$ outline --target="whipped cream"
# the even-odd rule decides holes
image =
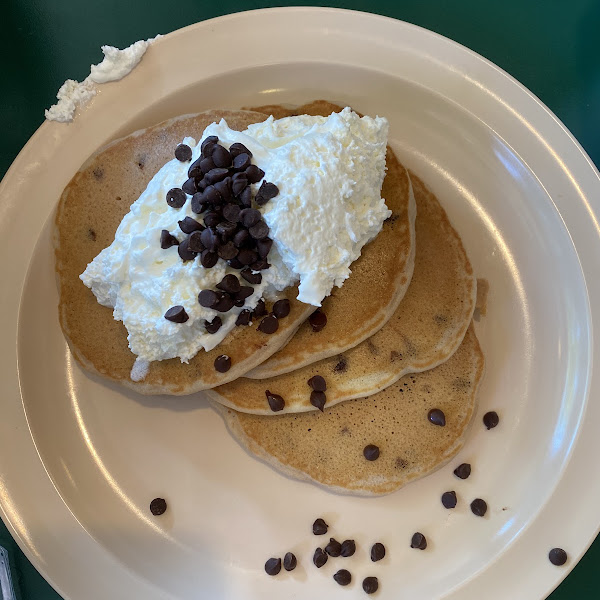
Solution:
[[[230,129],[225,120],[209,125],[201,136],[218,135],[220,144],[228,148],[233,142],[242,142],[253,154],[253,162],[265,171],[265,179],[278,185],[279,194],[260,209],[269,227],[274,243],[268,257],[271,268],[261,271],[262,279],[244,305],[223,313],[200,306],[196,297],[202,289],[212,289],[229,273],[240,274],[220,259],[211,269],[202,268],[199,259],[183,263],[175,246],[165,250],[160,247],[160,235],[163,228],[182,240],[178,222],[188,216],[201,220],[201,216],[193,214],[189,200],[180,210],[169,207],[165,201],[166,191],[185,182],[190,163],[172,159],[160,169],[118,227],[114,242],[94,259],[80,277],[86,286],[90,287],[101,304],[113,308],[114,319],[123,321],[128,331],[129,348],[144,362],[179,357],[185,363],[202,349],[211,350],[233,329],[240,310],[254,308],[261,297],[273,298],[280,291],[300,281],[298,300],[318,306],[334,285],[340,286],[350,273],[350,265],[360,254],[362,247],[379,233],[384,220],[391,214],[380,195],[385,169],[385,157],[388,126],[386,119],[359,116],[347,108],[340,113],[326,117],[298,116],[251,125],[243,133]],[[164,318],[165,312],[174,305],[183,305],[190,318],[184,324],[172,323]],[[205,333],[204,320],[212,321],[219,314],[223,326],[214,334]],[[200,144],[186,137],[182,142],[192,147],[192,162],[200,156]],[[252,185],[257,190],[261,183]]]
[[[45,111],[45,119],[61,122],[68,122],[72,121],[77,108],[85,104],[97,94],[97,88],[94,84],[100,84],[120,80],[132,71],[135,66],[140,62],[149,45],[162,36],[158,35],[154,38],[138,41],[122,50],[112,46],[105,45],[101,47],[104,57],[103,61],[96,65],[91,65],[90,75],[81,82],[71,79],[66,80],[57,93],[58,102]]]

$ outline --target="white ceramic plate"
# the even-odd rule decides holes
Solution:
[[[453,42],[412,25],[367,14],[306,7],[249,12],[201,23],[165,36],[153,45],[139,66],[121,82],[107,84],[73,124],[45,123],[21,152],[2,183],[0,222],[2,273],[0,324],[2,336],[0,447],[0,492],[2,515],[30,560],[65,597],[73,599],[140,598],[363,598],[360,582],[368,574],[380,577],[379,598],[528,599],[546,597],[584,552],[599,528],[600,479],[593,475],[600,446],[600,404],[587,401],[600,391],[592,360],[598,345],[591,328],[600,315],[599,176],[574,138],[534,96],[494,65]],[[217,107],[237,107],[259,103],[297,103],[321,97],[389,118],[392,143],[401,159],[434,189],[463,237],[477,275],[490,279],[489,315],[476,326],[488,361],[479,410],[465,449],[448,467],[385,498],[365,499],[334,495],[314,486],[287,479],[244,453],[228,435],[219,417],[199,398],[143,398],[86,376],[72,361],[58,325],[50,232],[53,209],[63,188],[85,158],[109,140],[175,115]],[[360,549],[354,559],[332,560],[319,571],[309,561],[318,541],[309,532],[316,516],[324,516],[338,539],[355,538]],[[265,559],[292,549],[301,560],[298,570],[271,579],[262,571]],[[565,568],[552,567],[546,555],[553,546],[565,547],[570,557]],[[368,560],[368,545],[378,539],[388,547],[388,557],[375,565]],[[330,576],[343,565],[355,575],[350,591],[335,584]],[[147,504],[157,495],[168,499],[170,510],[160,518],[150,516]],[[489,514],[482,519],[472,516],[467,504],[478,495],[489,502]],[[444,511],[438,498],[447,489],[456,489],[460,504],[455,511]],[[430,545],[425,553],[409,549],[409,539],[416,529],[426,534]],[[488,433],[480,416],[492,408],[500,413],[501,425]],[[473,475],[462,483],[451,472],[462,460],[473,463]]]

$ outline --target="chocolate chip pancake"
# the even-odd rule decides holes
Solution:
[[[351,401],[320,411],[269,417],[236,412],[217,403],[213,404],[223,417],[230,431],[243,447],[286,475],[320,484],[334,491],[366,496],[387,494],[414,480],[429,474],[449,461],[461,448],[476,408],[477,391],[483,374],[484,360],[479,344],[471,326],[458,349],[449,360],[433,369],[419,374],[407,375],[382,391],[368,398]]]
[[[413,272],[415,251],[415,220],[416,212],[413,193],[407,172],[398,161],[393,152],[388,148],[386,160],[387,171],[382,190],[382,195],[393,214],[384,224],[381,232],[369,245],[369,257],[362,256],[352,264],[352,275],[344,284],[342,288],[334,289],[331,295],[323,300],[321,312],[326,318],[326,326],[321,328],[308,321],[301,325],[292,339],[278,352],[245,375],[250,378],[263,379],[286,373],[350,349],[378,331],[391,316],[406,292]],[[340,106],[320,100],[291,109],[275,105],[259,107],[253,109],[279,118],[301,114],[324,116],[342,110]],[[377,254],[379,258],[375,267],[371,259],[371,254]],[[394,277],[388,275],[392,271],[391,260],[393,264]]]
[[[332,406],[342,401],[369,396],[387,387],[407,373],[424,371],[433,368],[448,359],[459,346],[473,315],[476,295],[476,284],[472,268],[459,236],[450,223],[445,212],[435,197],[415,174],[411,172],[417,207],[416,231],[417,243],[414,273],[407,293],[389,321],[375,334],[350,350],[279,376],[266,379],[254,379],[242,378],[209,391],[210,398],[239,411],[267,415],[275,415],[269,403],[267,391],[283,398],[284,406],[276,412],[293,413],[315,410],[323,400],[323,395],[315,393],[309,382],[315,375],[324,378],[326,386],[324,406]],[[338,295],[330,299],[330,306],[333,312],[338,300],[342,303],[345,286]],[[353,300],[360,306],[360,295]]]

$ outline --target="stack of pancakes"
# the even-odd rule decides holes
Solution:
[[[172,157],[174,147],[186,136],[199,137],[206,126],[224,116],[230,127],[241,130],[271,114],[278,118],[295,114],[328,114],[341,108],[320,100],[291,111],[279,106],[258,107],[247,111],[215,111],[174,119],[115,142],[88,160],[64,191],[56,215],[56,265],[60,292],[59,319],[73,355],[83,367],[144,393],[189,394],[203,389],[223,416],[232,435],[251,452],[283,472],[347,493],[374,495],[388,493],[444,464],[459,451],[475,410],[477,390],[483,373],[483,357],[471,323],[477,296],[477,284],[465,250],[439,202],[415,174],[406,170],[388,147],[382,196],[393,213],[378,236],[364,248],[361,256],[351,267],[351,277],[324,300],[318,316],[309,317],[314,309],[295,300],[297,288],[285,290],[292,310],[275,334],[268,336],[257,329],[258,323],[234,329],[212,352],[201,351],[187,364],[174,359],[152,363],[148,375],[140,382],[131,381],[130,374],[135,358],[128,348],[124,324],[113,319],[111,309],[99,305],[91,291],[78,279],[88,263],[113,240],[118,224],[158,169]],[[224,374],[214,370],[214,359],[223,353],[232,358],[232,368]],[[319,381],[317,392],[325,404],[314,401],[315,383]],[[277,395],[279,403],[268,402],[268,396]]]

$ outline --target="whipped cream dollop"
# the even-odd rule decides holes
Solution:
[[[165,200],[167,190],[183,185],[190,163],[172,159],[160,169],[119,225],[113,242],[92,261],[80,277],[96,296],[100,304],[113,308],[114,319],[123,321],[128,331],[129,348],[144,362],[178,357],[185,363],[202,349],[209,350],[217,346],[234,327],[238,314],[245,309],[253,309],[261,297],[274,298],[278,292],[300,281],[298,300],[318,306],[335,285],[339,287],[350,274],[350,265],[360,254],[362,247],[377,235],[390,213],[380,195],[384,176],[388,122],[382,118],[361,117],[347,108],[328,117],[298,116],[276,120],[271,117],[263,123],[250,125],[243,133],[230,129],[225,120],[208,126],[200,139],[215,134],[226,148],[237,141],[243,143],[253,154],[252,162],[265,171],[265,179],[279,187],[279,194],[260,209],[275,241],[267,258],[271,268],[261,271],[262,279],[244,305],[223,313],[199,305],[198,294],[202,289],[214,289],[227,273],[240,274],[220,258],[213,268],[203,268],[198,259],[182,262],[175,245],[165,250],[160,247],[161,230],[165,229],[179,239],[184,238],[177,222],[188,216],[201,221],[201,216],[193,214],[190,199],[179,210],[168,206]],[[184,323],[174,323],[164,318],[165,311],[176,305],[182,305],[190,318]],[[222,320],[222,327],[214,334],[206,333],[204,321],[211,321],[218,315]],[[200,143],[186,137],[182,142],[192,147],[192,162],[200,157]]]

